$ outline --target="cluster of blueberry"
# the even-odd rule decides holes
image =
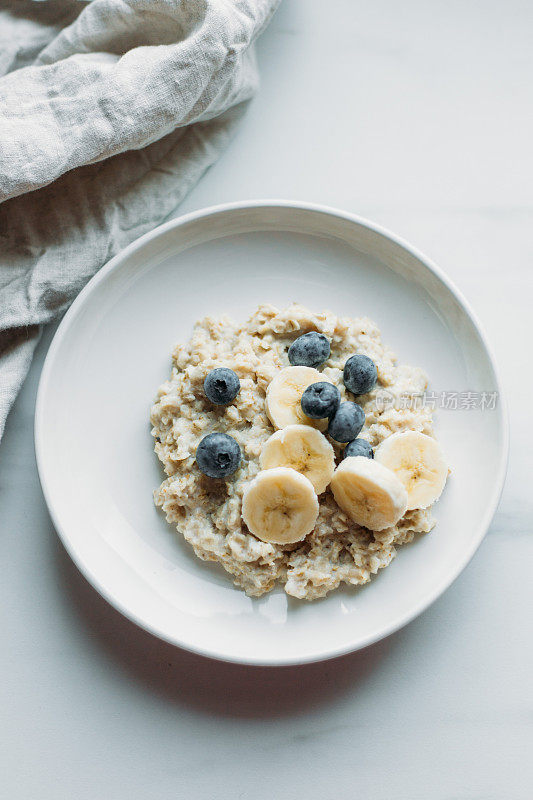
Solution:
[[[227,434],[217,432],[206,435],[199,443],[196,454],[196,459],[199,469],[207,476],[213,478],[224,478],[234,473],[239,467],[241,460],[241,450],[235,439]],[[215,405],[228,405],[234,400],[240,390],[240,382],[236,373],[229,368],[219,367],[209,372],[204,381],[204,391],[207,398]]]
[[[347,443],[343,456],[362,456],[373,458],[373,450],[366,440],[357,438],[364,424],[365,416],[362,406],[350,401],[341,402],[339,388],[325,381],[310,385],[304,392],[301,399],[302,411],[312,419],[329,419],[327,434],[338,443]],[[225,433],[215,432],[205,436],[197,446],[196,459],[199,469],[207,476],[213,478],[226,478],[238,469],[242,457],[240,447],[234,438]],[[330,357],[330,343],[322,333],[311,332],[298,337],[289,348],[288,357],[291,365],[317,368]],[[209,372],[204,381],[204,391],[207,398],[215,405],[228,405],[234,400],[240,390],[240,380],[231,368],[219,367]],[[346,388],[356,396],[365,394],[373,388],[377,380],[377,371],[374,363],[368,356],[357,354],[348,359],[344,367],[343,377]]]
[[[325,380],[311,385],[302,394],[301,407],[305,415],[313,419],[329,419],[327,434],[338,443],[348,443],[343,456],[362,456],[373,458],[373,450],[366,440],[357,438],[364,425],[365,415],[361,406],[351,401],[342,402],[338,388]],[[310,332],[299,337],[291,346],[288,353],[290,363],[294,366],[306,366],[317,368],[327,360],[330,354],[330,343],[324,335],[316,332]],[[375,386],[377,379],[377,370],[374,362],[367,355],[355,354],[346,361],[343,372],[343,378],[346,388],[356,396],[366,394]]]

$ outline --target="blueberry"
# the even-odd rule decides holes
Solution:
[[[328,382],[318,382],[307,387],[304,392],[301,399],[301,406],[305,415],[313,419],[320,419],[332,416],[338,408],[340,401],[340,393],[337,387]]]
[[[204,391],[208,399],[213,403],[217,405],[227,405],[232,402],[237,395],[240,389],[240,382],[238,377],[234,371],[225,367],[218,367],[209,372],[204,381]]]
[[[235,439],[227,434],[217,432],[206,435],[200,442],[196,452],[196,461],[200,470],[209,477],[214,478],[224,478],[234,473],[239,467],[241,460],[241,451],[239,446]]]
[[[330,344],[326,336],[320,333],[314,331],[302,335],[293,342],[288,351],[288,357],[292,366],[301,366],[318,367],[328,359],[330,355]]]
[[[345,401],[340,404],[335,414],[330,421],[327,433],[336,441],[342,443],[350,442],[357,437],[363,426],[365,419],[365,415],[363,409],[356,403],[349,401]]]
[[[346,388],[355,395],[360,395],[368,393],[375,386],[377,379],[377,371],[375,363],[367,355],[357,354],[350,357],[345,363],[343,377]]]
[[[369,442],[361,438],[357,438],[348,443],[344,451],[344,457],[361,456],[373,459],[374,457],[374,452]]]

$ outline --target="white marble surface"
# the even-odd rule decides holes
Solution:
[[[258,48],[264,85],[230,149],[184,203],[183,212],[222,201],[259,197],[283,197],[319,201],[358,212],[404,235],[444,267],[475,306],[493,344],[508,391],[512,429],[511,465],[500,509],[476,557],[450,590],[419,619],[377,646],[333,662],[278,670],[251,669],[211,662],[158,642],[120,617],[83,580],[64,553],[47,515],[36,474],[32,438],[32,419],[38,378],[52,331],[48,332],[9,423],[0,451],[0,512],[2,647],[0,767],[5,794],[13,800],[168,798],[372,798],[378,800],[529,800],[533,795],[532,561],[531,432],[532,377],[527,352],[533,294],[531,218],[533,208],[532,5],[519,0],[445,1],[286,0]]]

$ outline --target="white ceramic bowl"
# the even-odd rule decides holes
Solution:
[[[111,260],[84,289],[62,321],[48,353],[39,388],[35,426],[37,460],[43,491],[55,526],[74,562],[97,590],[122,613],[153,634],[192,651],[235,662],[269,665],[302,663],[336,656],[365,646],[393,632],[422,612],[453,582],[480,544],[496,509],[506,470],[508,431],[501,390],[487,342],[469,306],[442,272],[412,247],[382,229],[351,214],[302,203],[267,201],[225,205],[193,213],[158,227]],[[157,387],[169,375],[172,344],[189,336],[193,322],[202,315],[226,313],[243,320],[261,301],[283,306],[293,301],[340,314],[372,317],[402,362],[425,367],[437,392],[471,391],[478,400],[499,396],[495,409],[437,410],[437,430],[454,472],[436,509],[437,528],[399,551],[397,558],[366,587],[340,589],[321,601],[306,604],[289,598],[279,589],[260,599],[247,598],[220,567],[199,561],[153,505],[152,492],[163,476],[153,451],[148,416]]]

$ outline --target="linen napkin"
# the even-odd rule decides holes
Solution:
[[[187,192],[224,149],[258,83],[253,44],[269,20],[280,0],[95,0],[89,3],[78,0],[10,0],[0,11],[0,437],[13,402],[28,371],[42,326],[64,311],[90,277],[118,251],[171,214]]]

